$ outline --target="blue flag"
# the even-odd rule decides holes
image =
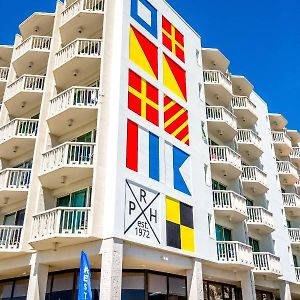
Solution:
[[[83,251],[81,253],[80,272],[78,286],[79,287],[78,292],[78,300],[92,300],[91,281],[91,275],[90,266],[87,254]]]

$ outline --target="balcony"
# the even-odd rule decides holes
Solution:
[[[81,143],[67,142],[50,150],[43,154],[42,165],[42,169],[40,177],[40,181],[44,187],[51,189],[57,188],[62,185],[69,184],[92,177],[93,171],[93,157],[95,144],[91,143]]]
[[[243,166],[242,168],[242,172],[241,179],[243,186],[244,190],[254,195],[259,195],[263,194],[268,191],[267,182],[267,175],[257,167],[255,166]]]
[[[28,152],[33,151],[34,146],[38,128],[38,120],[34,119],[15,119],[0,128],[0,157],[9,160],[18,156],[20,156]]]
[[[262,207],[247,207],[247,215],[248,213],[247,224],[249,229],[255,230],[262,234],[268,234],[274,231],[274,227],[273,216],[268,210]]]
[[[44,88],[45,80],[45,76],[33,75],[23,75],[14,82],[7,87],[7,92],[4,99],[6,107],[10,115],[15,117],[19,117],[23,115],[37,107],[39,107],[41,102]]]
[[[289,235],[291,244],[292,246],[297,248],[297,250],[300,249],[300,228],[288,228]]]
[[[213,190],[213,203],[214,207],[215,215],[228,218],[232,222],[240,222],[246,219],[247,217],[246,199],[240,195],[232,191],[218,190]]]
[[[226,265],[230,268],[234,267],[240,269],[251,268],[254,266],[253,264],[252,247],[239,242],[233,242],[227,241],[225,242],[217,242],[217,249],[218,261],[223,264],[221,265]]]
[[[292,185],[296,183],[299,179],[298,172],[296,168],[291,162],[287,161],[278,161],[277,164],[277,168],[279,175],[280,180],[283,185]]]
[[[13,168],[8,168],[0,171],[0,207],[1,207],[9,202],[9,205],[26,199],[29,187],[31,175],[31,169]]]
[[[210,157],[211,169],[213,173],[226,177],[226,179],[231,180],[236,178],[240,175],[242,170],[241,159],[240,155],[234,151],[230,148],[225,146],[210,146],[209,151],[210,153]]]
[[[272,137],[275,150],[275,151],[278,156],[289,156],[290,154],[293,150],[291,141],[288,135],[284,132],[272,131]]]
[[[100,73],[101,42],[101,40],[93,39],[77,39],[72,42],[60,50],[55,56],[55,62],[54,75],[57,85],[62,89],[66,89],[77,83],[82,82],[84,79],[92,77],[98,78]]]
[[[286,213],[291,215],[292,216],[300,216],[300,198],[297,194],[291,193],[283,193],[282,195],[283,199],[283,203]]]
[[[256,123],[258,119],[258,115],[256,107],[252,101],[246,96],[233,96],[231,104],[234,112],[234,115],[237,117],[239,124],[243,125],[243,127],[247,127],[247,128],[251,127]]]
[[[10,67],[0,67],[0,90],[3,90],[4,91],[6,84],[8,76],[9,68]]]
[[[293,147],[293,150],[291,154],[290,155],[291,160],[294,165],[297,166],[298,169],[300,169],[300,147]]]
[[[254,270],[255,273],[267,276],[274,277],[278,277],[282,275],[281,270],[280,262],[280,258],[279,257],[267,252],[253,252]]]
[[[30,242],[31,246],[37,250],[41,250],[52,249],[54,245],[65,246],[78,244],[89,241],[91,239],[89,234],[90,230],[89,224],[91,211],[89,207],[57,207],[40,213],[33,216],[33,229],[32,238]]]
[[[300,284],[300,267],[295,267],[296,280],[298,284],[299,282]]]
[[[283,115],[274,113],[269,113],[269,117],[270,125],[272,130],[280,131],[284,130],[288,122]]]
[[[62,13],[60,29],[62,40],[65,44],[68,43],[76,38],[81,28],[85,36],[92,36],[96,32],[95,23],[98,27],[101,32],[103,27],[104,11],[104,0],[77,0],[70,4]]]
[[[64,135],[70,131],[79,128],[92,121],[96,119],[97,114],[97,110],[99,102],[99,88],[77,87],[73,87],[61,93],[51,100],[50,99],[50,103],[47,122],[51,133],[56,136],[60,136]],[[69,126],[69,122],[72,122],[72,127]]]
[[[237,133],[237,124],[236,117],[229,111],[225,108],[220,106],[209,106],[207,107],[206,108],[206,114],[208,126],[208,130],[210,134],[217,137],[221,140],[225,142],[231,141],[235,136]]]
[[[296,182],[295,185],[295,190],[296,188],[297,193],[300,193],[300,180]],[[299,173],[298,176],[300,177]]]
[[[206,97],[213,98],[211,99],[217,98],[218,105],[219,104],[223,106],[229,106],[230,103],[232,98],[232,83],[230,79],[230,75],[224,73],[218,70],[204,70],[203,73],[204,82],[205,86],[205,93]]]
[[[12,226],[0,225],[0,258],[6,258],[10,256],[19,251],[20,246],[20,242],[22,230],[22,226]]]
[[[51,37],[45,36],[31,36],[23,41],[20,45],[16,47],[13,60],[13,65],[15,70],[18,75],[23,74],[29,72],[32,74],[37,74],[42,68],[46,68],[48,60],[50,49],[51,41]]]
[[[253,130],[238,129],[238,133],[236,137],[236,141],[238,145],[238,149],[240,154],[245,157],[249,160],[251,161],[256,160],[262,155],[263,151],[261,139]]]

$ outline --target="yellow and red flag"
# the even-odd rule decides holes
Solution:
[[[184,43],[184,37],[182,33],[178,30],[177,30],[175,26],[164,17],[162,19],[162,31],[163,45],[167,48],[176,56],[182,61],[185,62]]]
[[[165,131],[179,140],[187,145],[189,145],[189,135],[188,118],[188,114],[187,110],[173,100],[167,96],[165,94],[164,99],[164,127]]]
[[[187,101],[186,82],[186,73],[184,69],[182,68],[170,58],[165,54],[163,54],[163,80],[164,86],[174,93],[176,95],[182,99],[182,100]]]
[[[132,26],[130,26],[130,45],[129,54],[130,60],[150,75],[156,79],[158,79],[158,48],[148,39],[135,28]]]
[[[129,70],[129,76],[128,99],[128,108],[145,119],[157,126],[159,125],[159,116],[158,93],[158,89],[149,83],[143,78],[131,70]]]

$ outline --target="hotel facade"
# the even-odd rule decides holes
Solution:
[[[2,103],[0,117],[0,299],[76,299],[80,253],[83,249],[91,260],[93,299],[109,300],[114,299],[132,300],[153,299],[183,300],[214,299],[243,299],[247,300],[300,299],[300,185],[298,172],[300,168],[300,134],[295,130],[286,128],[288,121],[280,113],[269,113],[267,105],[244,75],[230,74],[229,61],[218,49],[202,48],[200,36],[165,2],[157,0],[66,0],[65,4],[57,1],[55,13],[34,13],[21,24],[13,46],[0,46],[0,99]]]

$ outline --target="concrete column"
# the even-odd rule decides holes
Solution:
[[[48,274],[49,267],[48,265],[40,264],[38,261],[38,257],[36,253],[32,255],[30,264],[31,268],[29,282],[27,294],[27,299],[38,300],[44,300],[47,286]]]
[[[202,264],[200,260],[195,259],[193,263],[193,268],[187,271],[187,278],[188,298],[190,300],[195,300],[193,299],[204,300],[203,283],[202,268]]]
[[[123,246],[123,241],[114,238],[110,238],[103,241],[101,248],[100,254],[102,255],[101,272],[101,276],[100,297],[101,300],[117,300],[121,299],[122,275]]]
[[[242,294],[243,300],[256,300],[256,294],[255,287],[254,276],[251,270],[250,270],[246,272],[239,272],[239,276],[241,280],[241,284]]]
[[[282,281],[280,284],[280,299],[283,300],[292,300],[291,294],[290,287],[289,283],[285,281]]]

